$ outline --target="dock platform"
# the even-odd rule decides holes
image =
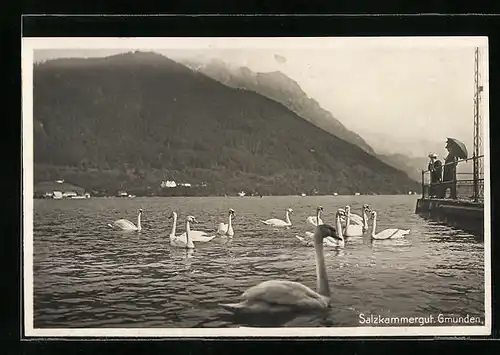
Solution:
[[[469,232],[482,235],[484,230],[484,204],[481,202],[477,202],[464,200],[429,198],[418,198],[416,205],[415,213],[423,217],[435,220],[441,223],[462,229]]]

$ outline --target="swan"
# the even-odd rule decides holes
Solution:
[[[230,237],[234,236],[234,231],[232,225],[232,218],[235,217],[235,211],[231,208],[228,213],[228,223],[226,224],[224,223],[220,223],[217,232],[218,235],[226,235]]]
[[[367,226],[364,228],[368,228],[366,223],[363,222],[363,217],[353,213],[351,213],[350,216],[350,220],[351,224],[359,225],[363,225]],[[369,205],[365,204],[364,204],[362,208],[362,214],[365,210],[369,211],[370,209]],[[344,225],[345,223],[345,218],[342,218],[342,221]],[[367,220],[366,218],[365,222]]]
[[[186,223],[185,227],[186,229],[185,238],[182,238],[182,236],[176,237],[175,234],[175,227],[177,215],[174,211],[173,213],[174,219],[174,223],[170,237],[170,244],[175,247],[183,248],[188,249],[194,249],[195,247],[193,242],[190,237],[190,221],[191,223],[195,223],[197,222],[194,216],[188,216],[186,219]]]
[[[201,242],[208,242],[218,236],[216,235],[211,236],[207,233],[202,231],[190,231],[189,236],[192,241]],[[186,239],[186,232],[185,232],[180,235],[180,238]]]
[[[371,236],[372,239],[382,240],[404,238],[404,236],[410,233],[410,231],[408,228],[407,230],[394,228],[390,229],[386,229],[378,233],[375,232],[376,228],[376,218],[377,214],[376,211],[372,211],[371,214],[373,220]]]
[[[263,223],[267,225],[270,225],[278,227],[289,226],[293,225],[292,224],[290,218],[290,214],[293,214],[293,209],[289,208],[286,211],[285,221],[276,218],[265,220],[267,221],[260,221]]]
[[[141,216],[143,211],[144,210],[140,209],[139,210],[137,218],[137,226],[135,225],[130,221],[126,219],[120,219],[113,222],[113,224],[108,224],[108,226],[115,229],[119,229],[127,231],[141,231],[142,227],[141,226]]]
[[[177,214],[176,212],[172,212],[172,215],[168,217],[170,218],[168,219],[173,219],[173,223],[172,228],[170,235],[170,238],[171,244],[174,239],[176,240],[180,240],[183,244],[187,242],[187,236],[186,232],[185,232],[178,236],[175,235],[176,232]],[[208,236],[207,232],[197,231],[190,231],[189,236],[192,243],[193,241],[200,242],[206,242],[210,241],[216,237],[217,236]]]
[[[351,219],[350,206],[345,206],[345,216],[346,214],[344,233],[346,237],[356,237],[361,236],[367,231],[368,227],[366,214],[369,209],[368,205],[364,205],[362,212],[362,224],[351,224]]]
[[[306,286],[297,282],[281,280],[271,280],[263,282],[246,290],[241,296],[244,300],[240,303],[226,304],[219,304],[224,309],[233,313],[246,314],[288,312],[304,310],[310,311],[327,309],[330,305],[330,293],[324,257],[324,253],[323,240],[328,237],[337,237],[336,229],[328,225],[323,224],[316,227],[314,235],[314,243],[316,258],[317,292]]]
[[[342,231],[340,219],[344,212],[341,208],[337,212],[336,217],[337,237],[332,237],[328,236],[323,239],[323,245],[331,247],[345,247],[345,242],[342,233]],[[305,237],[301,237],[295,234],[295,236],[303,245],[308,246],[314,246],[314,233],[306,231],[305,233]]]
[[[323,210],[322,206],[318,206],[317,211],[317,215],[315,216],[308,216],[306,220],[307,222],[308,223],[314,226],[315,226],[323,224],[323,220],[321,218],[321,213]],[[319,211],[318,213],[318,209],[320,209]]]

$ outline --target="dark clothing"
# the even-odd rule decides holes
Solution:
[[[443,180],[444,182],[456,180],[456,174],[457,158],[449,154],[445,159],[445,163],[443,175]]]
[[[450,188],[450,198],[456,199],[456,170],[457,162],[458,158],[450,154],[446,157],[444,166],[443,177],[443,198],[446,189]]]
[[[442,164],[440,160],[436,160],[434,163],[430,162],[428,166],[428,170],[430,171],[431,181],[431,183],[434,183],[441,182],[442,170]]]
[[[439,161],[441,160],[437,160],[433,162],[429,162],[428,167],[428,169],[430,172],[431,183],[429,193],[430,196],[438,196],[439,192],[440,184],[442,180],[441,178],[442,174],[442,163]]]

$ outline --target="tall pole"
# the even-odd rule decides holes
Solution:
[[[479,111],[480,93],[482,88],[479,82],[480,81],[479,74],[479,50],[476,46],[474,56],[474,99],[474,143],[473,170],[474,200],[476,203],[479,199],[479,172],[480,168],[479,166],[480,146],[480,115]]]

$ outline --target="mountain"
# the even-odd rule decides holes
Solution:
[[[256,92],[282,104],[301,117],[330,133],[342,139],[358,146],[370,154],[374,153],[373,149],[357,134],[349,130],[328,111],[322,108],[318,102],[309,96],[303,91],[298,83],[280,71],[261,73],[252,72],[248,67],[236,67],[229,65],[221,60],[213,59],[206,63],[202,63],[194,60],[184,60],[182,63],[195,70],[199,71],[220,82],[231,87],[249,90]]]
[[[391,154],[389,155],[377,155],[380,159],[390,165],[395,167],[400,170],[406,172],[409,177],[416,181],[421,182],[421,171],[426,169],[429,161],[429,157],[415,158],[411,158],[403,154]]]
[[[357,146],[322,130],[275,101],[251,91],[232,88],[156,53],[148,52],[133,52],[102,58],[80,59],[58,59],[35,64],[33,85],[35,182],[62,178],[91,192],[113,193],[122,188],[136,194],[166,194],[177,189],[160,189],[161,180],[188,181],[194,188],[186,193],[214,194],[233,194],[241,190],[266,194],[295,194],[317,190],[319,194],[340,193],[405,193],[409,190],[416,191],[419,187],[402,172],[386,164]]]
[[[395,141],[388,135],[384,140],[373,134],[367,134],[372,139],[368,142],[356,133],[349,130],[329,112],[322,108],[316,100],[308,97],[299,84],[281,72],[256,73],[245,67],[235,67],[217,59],[213,59],[205,63],[199,60],[184,60],[182,63],[194,70],[201,72],[222,83],[231,87],[244,89],[253,91],[263,95],[284,105],[301,117],[328,132],[338,137],[358,146],[370,154],[374,155],[387,164],[405,172],[411,178],[417,181],[421,181],[420,172],[421,166],[417,166],[422,160],[407,158],[393,150],[390,142]],[[403,149],[407,154],[411,156],[411,149]],[[404,142],[398,146],[407,148]],[[378,147],[374,151],[373,147]]]

